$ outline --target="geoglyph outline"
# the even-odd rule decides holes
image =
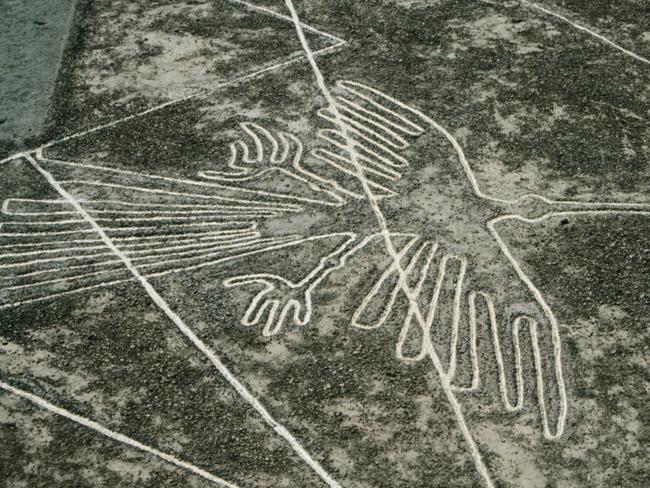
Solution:
[[[519,204],[528,201],[536,200],[549,206],[559,209],[542,215],[533,217],[514,214],[503,215],[493,220],[488,223],[488,228],[505,255],[512,264],[513,267],[522,280],[528,286],[538,299],[538,303],[543,306],[544,310],[554,319],[557,327],[557,322],[554,317],[552,311],[545,301],[541,293],[534,285],[522,270],[517,260],[513,257],[505,243],[498,234],[496,227],[498,223],[509,220],[517,220],[527,223],[535,223],[540,222],[552,217],[567,215],[601,215],[624,214],[650,215],[650,211],[646,210],[650,208],[650,204],[641,204],[609,203],[603,202],[590,204],[585,202],[559,201],[550,199],[534,194],[525,195],[519,198],[512,200],[501,199],[485,195],[481,191],[477,181],[466,158],[460,145],[454,137],[440,125],[420,112],[419,115],[426,118],[428,122],[450,142],[456,151],[465,172],[474,189],[475,193],[480,197],[497,202],[511,204]],[[154,301],[164,310],[166,305],[164,301],[150,286],[144,277],[137,272],[137,268],[133,265],[128,257],[116,248],[108,243],[112,240],[103,231],[102,227],[97,224],[98,220],[90,216],[79,203],[79,201],[74,199],[60,184],[65,182],[59,182],[54,179],[51,174],[44,169],[39,164],[40,158],[47,159],[43,157],[43,150],[59,141],[54,141],[43,146],[35,152],[31,151],[23,152],[6,159],[1,162],[5,162],[21,158],[27,158],[31,163],[50,183],[80,214],[84,216],[83,220],[91,224],[93,231],[98,233],[102,239],[94,240],[105,242],[115,255],[119,256],[122,261],[131,272],[131,266],[136,272],[134,274],[135,278],[141,282]],[[366,191],[366,196],[372,205],[378,207],[377,203],[379,199],[376,198],[370,188],[369,181],[366,176],[367,170],[360,161],[358,150],[355,146],[354,140],[349,136],[349,132],[355,129],[345,122],[338,108],[340,103],[332,102],[333,98],[325,96],[331,104],[330,108],[332,112],[334,122],[339,125],[339,130],[337,135],[342,136],[348,146],[348,149],[351,156],[350,161],[355,168],[358,177],[362,185]],[[453,401],[453,393],[450,397],[450,392],[462,390],[454,388],[449,377],[454,376],[447,373],[443,374],[444,368],[435,357],[435,351],[428,351],[436,369],[439,373],[444,390],[450,400],[452,408],[456,414],[459,425],[464,435],[466,430],[470,440],[471,437],[462,417],[459,404]],[[421,326],[426,322],[418,311],[414,304],[415,300],[414,291],[407,283],[408,269],[402,269],[401,260],[401,255],[393,249],[392,255],[394,267],[400,276],[400,288],[408,297],[413,309],[409,315],[416,317]],[[319,70],[314,59],[314,54],[309,49],[306,39],[302,33],[303,25],[299,20],[291,0],[286,0],[286,3],[291,13],[290,19],[294,21],[299,36],[307,54],[308,59],[314,70],[318,81],[319,87],[326,93],[330,93],[319,75]],[[622,48],[616,44],[590,30],[583,27],[568,20],[567,18],[554,13],[540,6],[524,0],[522,2],[536,8],[545,13],[550,14],[570,24],[579,29],[587,32],[604,41],[628,55],[647,63],[648,60]],[[479,473],[483,478],[487,486],[493,486],[490,476],[482,462],[480,455],[473,440],[470,441],[466,436],[471,454],[474,458]],[[339,486],[315,461],[309,462],[310,457],[307,453],[306,458],[301,455],[306,462],[312,466],[330,486]],[[31,394],[2,383],[0,385],[3,389],[33,401],[39,397],[29,398]],[[383,237],[386,242],[388,247],[392,247],[391,240],[392,236],[386,227],[380,234],[366,238],[371,239],[379,236]],[[435,253],[437,243],[430,242],[422,245],[427,247],[422,247],[418,252],[424,253],[426,251],[431,255]],[[516,410],[518,406],[521,402],[519,393],[517,396],[517,402],[513,405],[509,403],[506,392],[502,389],[502,392],[507,408]],[[98,128],[92,129],[89,131],[101,130],[101,129],[145,114],[141,113],[114,122]],[[562,433],[562,429],[558,428],[555,434],[551,433],[546,424],[545,427],[545,435],[549,438],[554,438],[559,437]],[[183,331],[183,327],[176,320],[182,321],[173,311],[169,310],[168,315]],[[335,139],[331,138],[331,133],[326,133],[320,132],[318,136],[332,143]],[[478,384],[478,370],[475,368],[471,386],[467,390],[474,388],[474,384]],[[462,266],[467,266],[463,262],[463,256],[445,256],[446,260],[454,259],[460,261]],[[58,407],[37,402],[43,407],[62,415],[62,413],[55,410]],[[474,294],[470,306],[474,307],[474,301],[480,296],[487,300],[488,298],[479,292]],[[295,241],[287,243],[279,243],[278,246],[289,245],[297,245],[293,242],[305,242],[296,236]],[[242,395],[242,390],[237,386],[238,384],[247,392],[244,387],[233,378],[234,381],[229,380]],[[284,438],[288,434],[290,444],[296,448],[289,433],[284,434],[277,427],[276,429]],[[236,0],[230,0],[245,5],[251,8],[261,9],[260,7]],[[71,138],[78,137],[89,132],[88,130],[78,134],[74,134],[63,140]],[[342,247],[336,250],[335,256],[341,254],[344,248]],[[531,335],[534,337],[536,333],[534,328],[531,323]],[[561,362],[560,353],[557,356],[561,372]],[[535,360],[537,363],[539,356],[539,350],[535,355]],[[263,9],[275,15],[280,15],[268,9]],[[560,347],[559,335],[558,334],[556,345]],[[207,179],[214,175],[200,175]],[[251,401],[254,405],[259,403],[253,398]],[[266,418],[263,413],[264,409],[260,404],[262,416]],[[147,112],[161,108],[162,107],[154,107]],[[221,368],[218,367],[224,376],[228,377]],[[202,351],[204,349],[191,339]],[[67,416],[73,420],[78,421],[78,419],[73,418],[69,415]],[[325,49],[330,49],[338,46],[330,46]],[[563,412],[566,417],[566,404]],[[226,482],[225,486],[233,486]],[[180,101],[172,101],[171,103],[177,103]],[[562,401],[566,403],[566,396]],[[359,197],[359,195],[348,195],[351,196]],[[301,452],[299,447],[296,452]],[[381,221],[381,215],[377,216]],[[267,275],[266,278],[268,278],[273,275]],[[518,385],[520,379],[518,373]],[[370,241],[366,240],[363,245]],[[281,16],[286,19],[290,17]],[[76,164],[68,162],[61,163]],[[393,102],[400,103],[393,99]],[[7,210],[4,206],[2,210]],[[79,223],[77,221],[69,223]],[[347,252],[344,256],[349,256]],[[304,320],[299,318],[299,322]],[[475,328],[475,323],[471,326]],[[447,371],[451,369],[451,364]],[[410,110],[416,110],[409,107]],[[100,432],[100,429],[94,429]],[[322,137],[324,133],[326,137]],[[283,63],[282,66],[287,65]],[[265,249],[272,249],[273,247]],[[472,348],[474,351],[474,344]],[[364,88],[372,89],[368,87]]]

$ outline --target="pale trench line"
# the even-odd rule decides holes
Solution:
[[[151,107],[145,110],[125,117],[78,133],[72,134],[61,139],[47,143],[39,148],[43,150],[58,144],[64,143],[70,140],[85,136],[102,130],[114,127],[118,125],[163,109],[167,107],[179,104],[196,98],[203,94],[212,93],[229,86],[235,85],[274,70],[283,68],[297,63],[302,61],[302,56],[280,63],[276,64],[232,80],[220,84],[209,90],[203,90],[179,99],[169,101],[159,105]],[[323,48],[316,52],[320,55],[340,47],[344,44],[341,43]],[[14,157],[10,157],[9,160],[14,159]],[[4,159],[0,164],[6,161]]]
[[[124,250],[123,253],[138,262],[138,266],[144,266],[140,263],[155,260],[150,266],[155,266],[159,264],[160,260],[169,258],[180,259],[196,258],[210,255],[210,253],[241,249],[261,244],[265,240],[254,237],[238,238],[225,242],[213,242],[153,249]],[[31,267],[37,264],[58,263],[59,267],[69,261],[75,261],[94,260],[84,265],[92,268],[100,266],[107,261],[97,262],[96,258],[111,257],[115,255],[111,252],[101,252],[103,253],[87,254],[38,259],[27,261],[10,262],[6,264],[0,264],[0,270]],[[47,268],[47,271],[54,272],[65,271],[70,268]],[[106,245],[101,248],[106,251]],[[186,255],[189,258],[181,258]]]
[[[199,240],[207,240],[212,238],[216,239],[234,235],[247,234],[255,230],[255,225],[248,228],[242,228],[241,231],[216,231],[201,233],[167,234],[139,237],[140,236],[126,237],[113,237],[114,242],[139,242],[138,246],[146,245],[146,241],[150,240],[161,239],[161,241],[166,241],[173,242],[175,238],[178,241],[194,239]],[[100,243],[102,239],[78,239],[74,240],[59,240],[34,243],[20,243],[4,245],[0,245],[0,250],[6,249],[15,250],[18,248],[23,248],[34,249],[52,245],[89,244]],[[0,237],[7,237],[13,235],[10,233],[0,233]],[[127,244],[126,247],[131,246],[135,246],[136,244],[131,245]],[[66,249],[62,247],[58,249]]]
[[[274,429],[277,434],[286,440],[299,457],[315,471],[326,484],[333,488],[341,488],[339,484],[335,481],[305,449],[295,437],[282,425],[276,421],[261,403],[230,371],[209,347],[190,329],[178,314],[174,312],[162,296],[155,290],[146,277],[141,274],[130,258],[117,247],[106,233],[85,209],[60,184],[52,175],[42,167],[38,163],[33,157],[29,155],[28,159],[32,165],[64,199],[70,203],[84,218],[107,246],[123,263],[153,301],[160,309],[192,343],[195,347],[209,359],[219,372],[233,387],[242,398],[255,409],[268,425]]]
[[[158,253],[149,254],[142,257],[133,257],[132,262],[137,263],[138,269],[159,268],[164,265],[168,268],[164,271],[144,273],[147,278],[163,276],[172,272],[186,271],[227,261],[275,249],[279,246],[297,245],[305,240],[296,240],[294,235],[281,238],[271,238],[252,240],[248,239],[234,243],[226,244],[216,248],[200,249],[188,252],[162,254]],[[73,266],[68,265],[64,268],[56,267],[41,269],[36,271],[0,277],[0,281],[8,281],[12,279],[24,279],[42,275],[51,275],[62,272],[77,271],[109,267],[122,263],[121,259],[114,259]],[[108,269],[76,275],[67,276],[63,278],[44,281],[22,285],[5,287],[4,291],[23,288],[29,286],[38,286],[82,278],[91,277],[125,271],[122,267],[118,269]],[[183,262],[194,262],[198,259],[205,260],[193,266],[181,267]],[[228,252],[237,253],[228,256],[217,258]],[[131,256],[135,254],[125,250],[124,254]],[[177,257],[170,259],[171,255]],[[152,258],[157,260],[151,262]]]
[[[292,22],[292,18],[283,14],[277,12],[271,9],[243,0],[227,0],[231,3],[234,3],[242,5],[247,7],[251,9],[260,11],[276,17],[286,21]],[[313,27],[307,24],[301,24],[305,30],[307,30],[324,36],[332,40],[336,41],[340,43],[346,43],[346,41],[340,38],[328,33]]]
[[[183,209],[183,211],[191,212],[214,209],[234,209],[245,210],[252,207],[238,206],[225,206],[217,204],[177,204],[155,203],[141,203],[118,200],[102,199],[78,199],[78,203],[83,203],[87,207],[91,207],[89,211],[95,213],[126,213],[122,210],[104,210],[109,205],[122,206],[129,208],[154,209],[158,208],[169,209]],[[53,205],[67,207],[69,204],[60,200],[46,199],[9,198],[4,201],[1,212],[8,215],[41,215],[37,213],[18,212],[10,210],[12,204],[16,205],[33,203],[42,206]],[[47,213],[48,215],[63,214],[77,214],[73,211],[56,211]],[[92,208],[96,203],[101,205],[99,210]],[[163,210],[156,213],[164,213],[166,210]]]
[[[627,49],[607,38],[582,25],[575,23],[568,18],[560,14],[550,10],[538,4],[525,0],[520,0],[523,4],[559,19],[569,24],[578,30],[586,33],[611,46],[629,56],[637,60],[650,65],[650,60]]]
[[[243,82],[274,70],[283,68],[302,61],[302,56],[287,60],[281,63],[275,64],[232,80],[216,85],[213,89],[199,91],[178,99],[173,100],[157,105],[148,108],[139,112],[81,131],[47,143],[32,150],[23,151],[12,155],[0,160],[0,164],[6,163],[23,158],[28,158],[33,151],[38,150],[44,150],[56,145],[60,144],[101,131],[144,116],[171,106],[179,104],[196,98],[202,95],[215,92],[223,88]],[[345,42],[326,47],[316,51],[320,55],[341,47]]]
[[[116,273],[123,274],[126,270],[121,266],[116,269],[109,269],[123,263],[118,259],[111,259],[73,266],[47,268],[37,271],[0,277],[0,281],[9,281],[13,279],[22,280],[36,276],[59,276],[63,273],[74,270],[80,274],[48,279],[30,283],[2,287],[4,291],[9,291],[32,288],[52,284],[78,280],[78,279]],[[189,252],[169,253],[162,254],[158,253],[153,253],[138,257],[133,257],[133,262],[137,263],[138,269],[151,268],[158,268],[162,265],[171,265],[173,270],[175,264],[223,254],[230,252],[243,252],[250,249],[255,249],[273,242],[273,240],[241,241],[236,245],[228,245],[216,248],[200,249]],[[98,268],[109,268],[99,271],[83,273],[87,270],[92,270]],[[150,277],[151,273],[145,273],[145,276]],[[134,253],[125,252],[130,256]],[[114,254],[105,254],[112,256]]]
[[[171,250],[198,247],[205,247],[209,244],[238,242],[247,239],[262,237],[260,233],[254,232],[223,236],[205,237],[170,240],[163,240],[151,243],[143,242],[122,245],[122,248],[131,250],[141,248],[152,252],[171,249],[167,246],[173,245],[176,246]],[[32,250],[24,252],[18,252],[0,253],[0,261],[9,258],[20,258],[26,256],[32,256],[44,254],[73,253],[106,249],[102,242],[102,245],[92,246],[73,246],[42,250]],[[101,239],[96,241],[101,244]]]
[[[16,153],[0,160],[0,164],[6,163],[23,158],[27,158],[37,149],[44,150],[56,145],[116,126],[129,121],[163,109],[167,107],[179,104],[196,98],[202,95],[212,93],[229,86],[235,85],[275,70],[299,63],[304,59],[302,55],[280,63],[274,64],[237,78],[217,85],[212,89],[198,91],[184,97],[153,106],[141,111],[86,130],[81,131],[47,143],[34,149]],[[317,50],[314,54],[323,55],[344,46],[347,41],[309,26],[304,26],[309,30],[322,35],[337,42],[332,45]],[[243,1],[229,0],[234,3],[238,3],[257,10],[282,18],[287,18],[268,9],[253,5]]]
[[[45,161],[69,167],[102,171],[110,174],[138,178],[145,178],[149,184],[154,180],[172,184],[177,184],[221,190],[233,190],[241,194],[256,197],[264,197],[314,203],[321,203],[321,201],[300,197],[244,188],[222,184],[206,182],[184,178],[176,178],[152,174],[146,174],[133,171],[70,161],[59,160],[44,156],[41,148],[35,152],[37,157]],[[301,211],[302,207],[297,204],[277,202],[262,203],[230,197],[221,197],[214,195],[207,195],[195,193],[185,193],[141,187],[81,180],[77,181],[72,180],[65,183],[75,183],[98,186],[118,188],[149,193],[155,193],[173,196],[188,197],[196,199],[213,200],[251,205],[257,208],[272,211]]]
[[[161,271],[145,274],[146,278],[155,278],[169,275],[175,273],[185,272],[216,265],[242,258],[257,255],[276,250],[283,249],[299,245],[303,243],[318,240],[319,236],[295,240],[295,239],[284,240],[276,239],[267,246],[259,249],[254,249],[243,253],[225,257],[212,259],[197,264],[186,266],[177,266]],[[79,288],[69,291],[50,294],[46,296],[0,305],[0,310],[12,308],[31,303],[36,303],[51,299],[80,293],[101,288],[106,288],[118,284],[135,281],[135,277],[123,279],[117,279]],[[89,274],[88,276],[95,276],[104,273],[112,273],[118,270],[107,270]],[[180,263],[180,260],[166,261],[162,264],[169,264]],[[124,264],[119,258],[110,262],[112,264]],[[35,272],[20,277],[32,276],[42,272]],[[140,268],[152,266],[151,264],[142,266]],[[216,252],[211,255],[207,255],[207,257],[213,257]],[[129,272],[124,267],[123,270]]]
[[[400,262],[400,257],[391,240],[385,218],[364,174],[363,169],[357,159],[354,141],[347,132],[347,128],[338,110],[336,101],[328,89],[321,71],[316,62],[303,31],[301,22],[294,7],[292,0],[284,0],[291,14],[296,31],[313,71],[320,90],[326,99],[334,116],[343,136],[347,143],[351,161],[356,169],[357,176],[369,201],[378,223],[387,249],[399,274],[399,281],[400,287],[408,298],[411,306],[415,311],[418,320],[424,331],[425,325],[417,299],[412,292],[408,284],[408,278]],[[427,350],[440,379],[442,388],[454,412],[458,426],[465,440],[478,472],[488,488],[494,488],[494,483],[484,462],[475,441],[468,428],[460,405],[451,386],[450,380],[430,340],[427,340]]]
[[[0,389],[29,401],[38,406],[50,412],[65,418],[101,434],[116,441],[155,456],[167,462],[191,472],[201,477],[222,487],[229,488],[238,488],[238,486],[214,475],[190,463],[177,458],[173,456],[141,443],[134,439],[109,429],[96,422],[71,412],[55,405],[38,396],[0,381]]]

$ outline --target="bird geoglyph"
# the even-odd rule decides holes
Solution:
[[[263,287],[251,302],[241,323],[262,326],[264,335],[277,335],[291,322],[299,326],[307,325],[313,313],[313,290],[329,274],[345,266],[352,254],[362,252],[367,245],[388,238],[396,251],[391,263],[373,279],[371,288],[350,319],[353,327],[371,330],[397,322],[395,356],[405,362],[432,360],[453,407],[458,394],[476,392],[481,388],[485,360],[496,372],[499,395],[504,408],[511,413],[524,409],[527,390],[534,389],[545,438],[557,439],[564,433],[568,409],[559,323],[540,290],[534,285],[497,231],[499,224],[512,219],[532,224],[556,215],[626,213],[645,212],[647,204],[592,203],[554,200],[533,194],[510,200],[484,195],[459,143],[449,131],[421,112],[369,86],[351,81],[338,81],[336,88],[336,108],[322,108],[318,114],[326,124],[316,132],[320,143],[308,156],[292,162],[290,172],[297,178],[304,178],[334,197],[337,206],[344,208],[357,200],[380,206],[388,232],[380,230],[368,211],[368,226],[337,229],[348,237],[345,244],[321,260],[320,265],[300,282],[292,282],[275,275],[250,275],[227,279],[226,286],[258,285]],[[275,137],[268,131],[247,132],[259,149]],[[482,331],[490,338],[480,351],[478,338]],[[478,449],[467,432],[470,450]],[[487,472],[482,475],[489,487],[492,483]],[[362,178],[370,192],[364,195]]]

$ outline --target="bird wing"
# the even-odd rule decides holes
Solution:
[[[376,89],[354,81],[342,80],[336,83],[335,105],[319,110],[318,116],[327,124],[316,132],[320,145],[311,151],[313,162],[305,162],[306,170],[319,175],[324,182],[346,196],[362,200],[367,196],[359,177],[365,179],[370,190],[377,199],[397,196],[393,187],[402,176],[402,171],[410,165],[405,153],[413,139],[425,133],[416,113],[398,101]]]

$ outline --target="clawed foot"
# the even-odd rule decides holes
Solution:
[[[264,323],[263,335],[267,337],[276,335],[282,330],[288,320],[293,320],[294,325],[303,326],[309,322],[312,314],[311,292],[306,286],[294,283],[276,275],[266,274],[253,274],[234,277],[224,281],[224,286],[231,288],[244,285],[253,285],[262,288],[252,300],[240,323],[246,326],[256,326]]]

